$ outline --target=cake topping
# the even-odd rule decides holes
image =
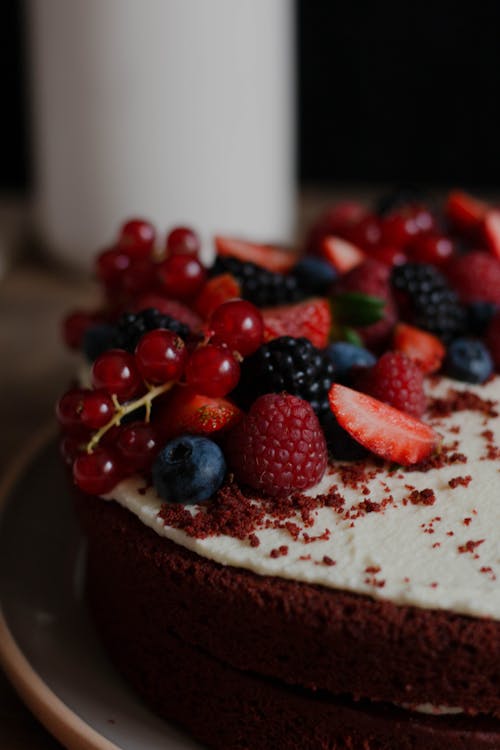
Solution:
[[[167,443],[159,452],[153,464],[152,473],[154,486],[159,496],[165,500],[176,503],[200,503],[211,497],[221,487],[226,471],[226,466],[223,454],[219,446],[211,440],[200,436],[181,436]]]

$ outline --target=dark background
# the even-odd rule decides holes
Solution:
[[[298,0],[298,64],[300,141],[299,175],[302,182],[320,184],[347,182],[406,182],[484,187],[500,184],[500,1],[481,0],[464,4],[443,0],[430,3],[316,0]],[[0,62],[2,73],[2,105],[0,165],[0,189],[27,192],[31,182],[27,105],[25,97],[26,71],[21,2],[9,0],[0,4]]]

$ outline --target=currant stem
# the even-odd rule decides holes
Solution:
[[[146,408],[146,423],[150,422],[152,402],[155,398],[169,391],[175,385],[175,381],[173,381],[154,387],[148,386],[148,391],[141,397],[125,404],[121,404],[114,393],[111,397],[116,410],[111,420],[94,434],[86,447],[86,451],[90,454],[103,437],[112,427],[120,424],[124,416],[143,406]]]

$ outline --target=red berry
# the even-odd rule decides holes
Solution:
[[[493,255],[499,259],[500,259],[500,210],[496,209],[487,212],[485,218],[483,228],[484,235],[487,246]]]
[[[320,255],[326,260],[333,265],[336,270],[341,274],[345,273],[363,262],[367,257],[365,252],[355,245],[342,238],[335,236],[327,236],[322,241],[320,249]]]
[[[486,343],[490,351],[496,370],[500,372],[500,311],[495,313],[495,314],[489,324],[486,334]]]
[[[84,397],[91,392],[81,388],[74,388],[63,394],[56,404],[56,416],[59,423],[64,429],[71,431],[82,428],[82,422],[81,415]]]
[[[159,449],[158,439],[155,428],[150,424],[138,421],[120,427],[119,433],[116,442],[116,448],[124,464],[132,471],[142,471],[148,469],[151,465]]]
[[[412,242],[417,235],[429,232],[435,229],[435,219],[428,209],[423,206],[415,205],[408,205],[398,211],[387,216],[382,219],[382,236],[381,241],[384,244],[405,248]]]
[[[205,319],[209,318],[212,312],[224,302],[233,299],[241,297],[241,288],[239,284],[230,273],[218,275],[207,281],[194,303],[197,312]]]
[[[152,384],[160,384],[179,380],[183,373],[186,361],[187,353],[183,340],[170,330],[162,329],[156,329],[144,334],[139,341],[135,353],[135,359],[138,370],[144,380]]]
[[[62,436],[59,445],[60,454],[64,462],[67,466],[72,467],[76,457],[85,451],[85,441],[81,437],[69,434],[67,434]]]
[[[206,275],[206,271],[198,260],[191,255],[181,254],[169,257],[159,265],[158,273],[160,281],[166,293],[176,299],[184,300],[189,299],[198,294],[205,281]]]
[[[130,265],[124,270],[119,279],[119,287],[121,292],[130,297],[134,297],[144,293],[153,288],[156,282],[156,267],[151,260],[138,258],[131,261]]]
[[[329,392],[330,407],[339,424],[356,440],[367,449],[387,460],[405,465],[415,464],[429,456],[438,444],[438,437],[432,428],[408,414],[365,394],[334,383]]]
[[[102,252],[97,256],[96,263],[96,274],[99,280],[104,283],[107,287],[115,287],[120,285],[120,278],[124,271],[129,268],[131,261],[130,256],[124,252],[120,247],[113,247]]]
[[[76,311],[66,316],[63,320],[62,328],[64,343],[70,348],[75,350],[80,349],[85,332],[99,321],[98,314],[81,311]]]
[[[223,397],[235,388],[239,380],[240,368],[238,363],[227,347],[211,344],[207,344],[194,350],[187,363],[186,370],[186,381],[197,392],[204,395],[216,397]]]
[[[119,236],[119,247],[128,255],[133,259],[144,258],[148,258],[151,254],[154,245],[156,233],[154,227],[150,222],[140,219],[134,219],[126,222],[121,228]]]
[[[424,413],[426,406],[426,399],[423,386],[423,372],[415,362],[402,352],[389,351],[384,353],[372,368],[362,374],[357,383],[358,389],[398,409],[419,418]]]
[[[446,216],[454,227],[459,231],[464,233],[469,236],[477,234],[488,210],[488,204],[475,198],[464,192],[460,191],[452,191],[449,195],[446,203],[445,210]]]
[[[446,269],[447,276],[463,302],[485,301],[500,305],[500,260],[486,251],[474,251],[455,259]]]
[[[281,247],[256,243],[238,239],[220,236],[215,236],[215,246],[218,255],[234,257],[244,262],[249,261],[268,269],[269,270],[279,272],[286,272],[290,270],[297,261],[297,257],[296,253]]]
[[[233,427],[243,415],[240,409],[228,399],[205,396],[195,392],[191,387],[179,386],[170,391],[169,398],[155,408],[155,424],[164,441],[182,434],[209,434]]]
[[[314,485],[322,478],[327,466],[327,449],[324,435],[317,418],[310,404],[296,396],[285,394],[265,394],[255,401],[249,412],[231,432],[227,444],[227,454],[230,465],[238,480],[258,490],[262,490],[271,495],[306,489]]]
[[[157,309],[160,313],[169,315],[179,321],[184,323],[190,327],[192,331],[198,330],[202,326],[202,321],[198,315],[186,305],[176,300],[171,299],[163,295],[155,293],[147,293],[135,300],[131,308],[133,312],[139,312],[151,308]]]
[[[211,338],[212,343],[224,343],[232,350],[236,351],[243,357],[250,355],[258,349],[263,340],[264,325],[262,315],[254,305],[244,300],[231,300],[220,305],[212,314],[209,321],[209,327],[213,334]]]
[[[365,251],[369,252],[374,248],[379,246],[382,234],[380,220],[376,215],[368,214],[359,221],[352,224],[349,228],[345,230],[342,236],[351,243]]]
[[[197,256],[201,248],[200,238],[196,232],[190,228],[181,226],[173,229],[168,235],[166,241],[166,252],[167,256],[179,254],[184,254],[193,256]]]
[[[393,341],[393,348],[398,351],[402,352],[416,362],[416,363],[424,373],[430,373],[439,370],[443,361],[446,352],[445,348],[439,338],[428,332],[412,326],[408,324],[400,322],[396,326],[394,330]]]
[[[81,413],[81,421],[87,427],[93,429],[98,429],[108,423],[113,415],[115,410],[112,400],[107,392],[103,390],[96,390],[85,393],[82,400]]]
[[[127,401],[137,394],[142,386],[142,381],[133,355],[122,349],[112,349],[99,356],[95,361],[92,368],[92,378],[93,386],[97,389],[103,389],[114,395],[121,401]]]
[[[321,243],[326,236],[333,235],[344,237],[351,227],[367,215],[367,210],[363,205],[352,201],[343,201],[328,208],[315,222],[311,228],[306,241],[306,252],[312,254],[320,254]]]
[[[376,260],[389,266],[400,265],[408,262],[408,257],[406,253],[398,247],[384,245],[370,250],[370,258]]]
[[[441,235],[418,235],[415,239],[411,247],[411,254],[414,259],[419,262],[440,266],[444,265],[455,254],[455,247],[453,241],[448,237]]]
[[[332,316],[329,300],[322,298],[312,298],[303,302],[287,305],[278,306],[262,309],[262,314],[264,321],[264,340],[268,341],[282,336],[303,337],[308,338],[317,348],[322,348],[327,345],[332,324]]]
[[[91,453],[85,453],[77,456],[73,465],[73,478],[78,487],[84,492],[94,495],[104,494],[110,492],[120,479],[121,475],[119,464],[113,452],[106,448],[102,447],[98,447]]]

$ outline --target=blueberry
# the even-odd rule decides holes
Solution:
[[[153,465],[152,472],[154,486],[159,496],[168,501],[182,503],[199,503],[208,499],[218,490],[222,483],[226,472],[226,464],[221,450],[217,444],[210,440],[201,436],[183,435],[168,442],[159,453]]]
[[[498,307],[493,303],[485,301],[476,301],[467,305],[466,309],[467,317],[467,327],[471,334],[479,336],[484,334]]]
[[[449,345],[444,364],[444,370],[446,374],[455,379],[471,383],[482,383],[492,374],[494,367],[492,359],[489,351],[483,343],[476,339],[458,338]]]
[[[313,257],[304,257],[295,265],[291,272],[296,278],[301,289],[309,294],[326,294],[338,276],[337,272],[331,264],[321,258]]]
[[[331,344],[326,348],[325,353],[329,356],[335,367],[335,379],[340,382],[347,380],[353,369],[367,368],[373,366],[376,362],[376,357],[369,350],[351,343],[343,341],[339,341]]]
[[[93,326],[86,330],[83,337],[82,348],[85,355],[88,361],[92,362],[101,354],[115,346],[116,338],[116,331],[115,327],[109,324],[104,323]]]

